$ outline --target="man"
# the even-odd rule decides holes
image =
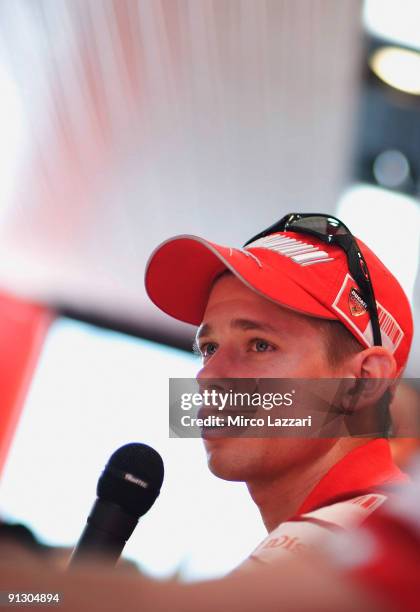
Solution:
[[[113,571],[99,565],[64,573],[8,555],[5,561],[0,558],[0,589],[7,602],[6,592],[59,593],[61,610],[148,610],[212,611],[218,609],[237,611],[315,610],[351,612],[389,610],[417,610],[419,593],[417,574],[419,559],[419,479],[391,504],[367,519],[361,529],[330,535],[319,550],[305,550],[303,544],[314,541],[314,533],[303,532],[306,523],[328,533],[329,523],[346,525],[358,523],[383,502],[384,494],[359,494],[403,478],[391,462],[386,440],[226,438],[207,436],[205,441],[211,469],[223,478],[244,479],[259,506],[269,531],[274,526],[265,549],[254,554],[254,559],[273,561],[268,565],[250,560],[250,574],[233,573],[223,579],[187,585],[174,582],[154,582],[132,573]],[[146,281],[151,298],[167,311],[200,326],[198,340],[203,359],[200,381],[223,377],[300,376],[344,376],[357,385],[362,376],[374,385],[368,386],[368,396],[385,396],[383,378],[391,382],[404,366],[411,341],[412,327],[409,305],[397,282],[364,245],[360,244],[374,283],[383,345],[372,344],[369,324],[374,312],[365,286],[361,306],[353,283],[348,284],[348,260],[339,247],[323,246],[312,237],[302,240],[298,232],[283,231],[281,248],[251,247],[248,254],[210,245],[199,239],[181,237],[157,249],[149,263]],[[297,270],[294,276],[283,249],[287,245],[294,251],[312,253],[313,261],[331,262],[330,271],[307,275]],[[367,337],[359,348],[341,327],[343,322],[355,337]],[[287,533],[275,533],[296,526],[298,533],[285,544]],[[247,261],[252,259],[263,272],[253,275]],[[328,519],[314,517],[319,506]],[[307,316],[296,313],[299,300]],[[351,308],[360,313],[354,324]],[[331,323],[314,318],[329,315]],[[232,273],[219,277],[227,266]],[[177,259],[171,265],[174,245]],[[378,335],[374,328],[373,339],[378,344]],[[204,268],[208,275],[199,282]],[[330,341],[340,338],[340,347]],[[350,501],[336,503],[337,497]],[[299,556],[286,553],[303,551]],[[330,301],[336,290],[338,299]]]
[[[407,359],[413,334],[410,305],[399,283],[367,246],[355,238],[339,220],[327,215],[291,214],[250,240],[242,249],[224,247],[194,236],[178,236],[165,242],[154,251],[147,265],[145,283],[150,298],[163,311],[178,319],[198,326],[197,343],[204,364],[197,377],[200,384],[219,385],[222,380],[250,378],[349,379],[350,383],[340,400],[342,413],[354,407],[353,398],[364,378],[372,383],[357,409],[379,404],[385,412],[393,392],[395,379],[401,375]],[[249,568],[257,561],[269,562],[279,556],[313,547],[331,528],[346,528],[359,524],[385,501],[387,485],[405,481],[405,477],[392,462],[387,440],[373,437],[322,437],[311,439],[300,438],[234,437],[220,436],[204,431],[209,466],[213,473],[224,479],[245,481],[252,497],[258,506],[269,535],[244,566]]]

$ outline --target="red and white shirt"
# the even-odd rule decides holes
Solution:
[[[327,543],[327,551],[335,567],[339,567],[348,577],[364,587],[389,609],[407,612],[418,612],[420,608],[420,456],[418,454],[416,464],[413,464],[412,481],[407,485],[399,488],[379,512],[375,513],[361,526],[357,530],[340,534]]]
[[[353,450],[331,468],[318,483],[303,502],[295,515],[275,528],[251,554],[238,570],[250,568],[256,563],[269,563],[287,555],[318,547],[329,533],[358,527],[386,501],[389,495],[387,488],[391,485],[407,483],[409,479],[393,462],[388,441],[384,439],[375,439]]]

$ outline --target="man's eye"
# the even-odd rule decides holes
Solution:
[[[216,352],[217,346],[215,343],[210,342],[203,344],[200,348],[200,352],[202,356],[203,357],[207,357],[212,355]]]
[[[271,344],[264,340],[260,339],[254,339],[251,343],[256,352],[266,352],[272,350],[273,350],[273,346]]]

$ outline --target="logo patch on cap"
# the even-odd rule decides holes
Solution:
[[[373,346],[373,333],[370,318],[360,317],[359,312],[361,310],[360,314],[369,314],[367,310],[367,305],[355,287],[355,282],[351,275],[347,273],[339,291],[331,307],[338,313],[339,318],[347,322],[364,344],[368,346]],[[404,332],[391,313],[384,308],[377,300],[376,302],[383,346],[392,352],[396,350],[404,337]],[[357,315],[352,311],[352,307],[356,309]]]
[[[368,309],[367,304],[360,294],[356,287],[353,286],[350,290],[348,298],[348,301],[351,314],[356,317],[366,314]]]

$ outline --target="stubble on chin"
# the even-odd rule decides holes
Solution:
[[[230,481],[245,482],[255,477],[255,462],[250,462],[250,458],[249,454],[242,444],[236,449],[235,444],[236,440],[230,440],[218,441],[218,443],[205,443],[208,467],[212,474],[219,478]]]

